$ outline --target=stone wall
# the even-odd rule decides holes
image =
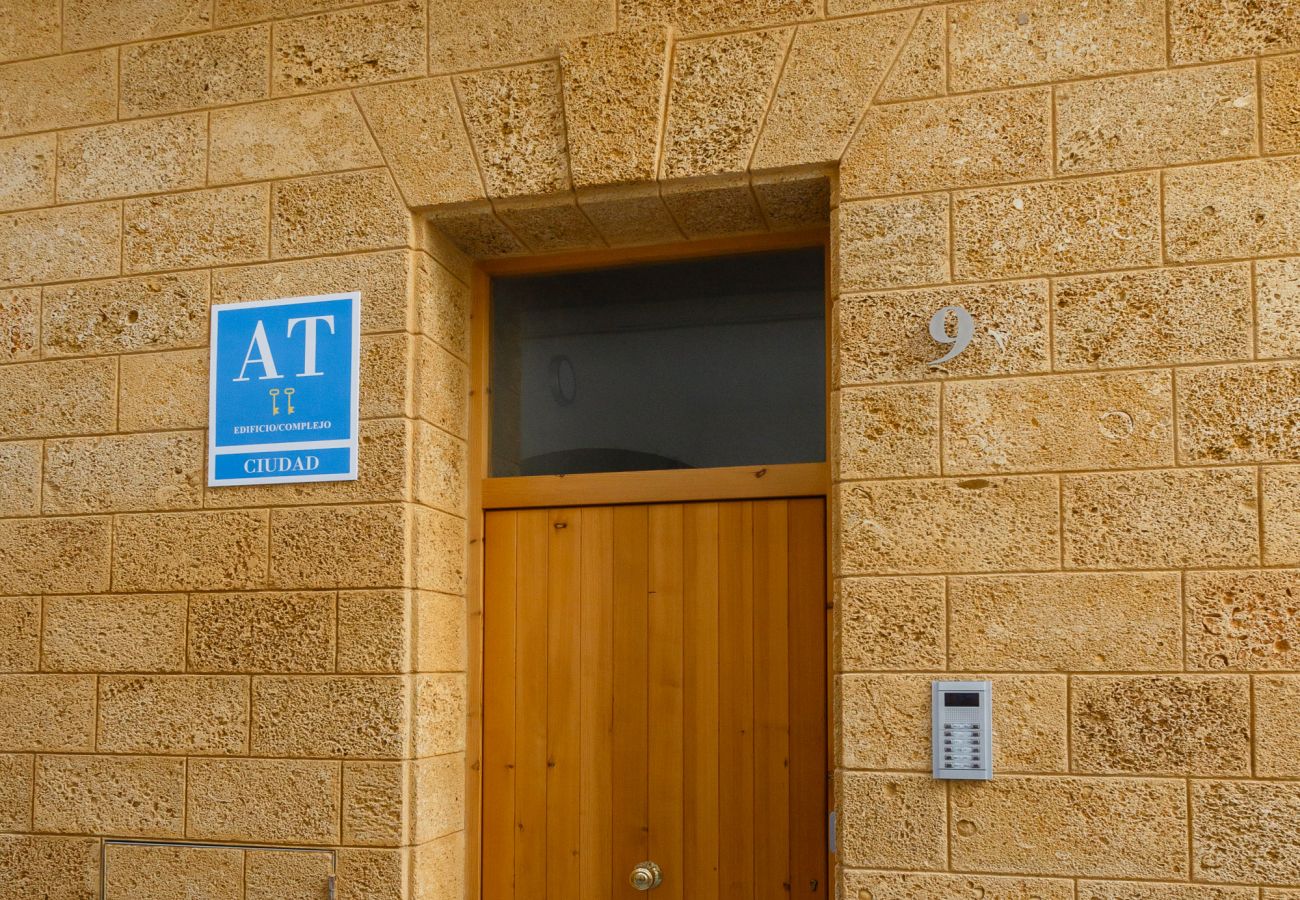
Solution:
[[[1288,900],[1300,889],[1300,164],[1300,6],[1292,0],[976,0],[918,5],[886,0],[399,0],[0,0],[0,900],[97,898],[106,859],[108,899],[174,897],[177,883],[220,900],[308,897],[333,864],[344,900],[458,900],[473,890],[473,701],[467,597],[468,286],[475,258],[829,224],[832,233],[836,795],[840,816],[839,889],[846,900]],[[204,467],[208,304],[351,289],[363,291],[361,479],[351,483],[206,489]],[[928,680],[940,673],[987,674],[995,681],[998,777],[990,784],[939,785],[927,777]],[[924,323],[948,304],[966,306],[979,323],[971,349],[938,371]],[[252,849],[138,847],[104,839],[232,843]]]

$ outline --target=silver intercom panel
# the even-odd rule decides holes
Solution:
[[[932,685],[932,717],[933,777],[940,779],[988,780],[992,778],[991,681],[934,681]]]

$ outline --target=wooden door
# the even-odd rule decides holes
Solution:
[[[609,900],[645,896],[628,883],[633,868],[644,860],[659,863],[663,883],[648,894],[658,900],[768,900],[772,898],[827,898],[826,797],[826,623],[823,499],[806,499],[491,511],[486,514],[482,894],[484,900]]]

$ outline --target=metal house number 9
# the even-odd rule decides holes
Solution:
[[[951,345],[949,351],[943,356],[928,363],[932,367],[941,365],[955,358],[968,347],[974,335],[975,325],[974,319],[968,311],[958,306],[945,306],[937,311],[929,321],[929,335],[938,343]],[[953,336],[948,333],[948,316],[951,312],[955,316],[956,332]]]

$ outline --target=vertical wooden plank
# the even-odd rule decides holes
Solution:
[[[719,794],[720,820],[727,823],[727,839],[720,842],[719,869],[720,893],[727,900],[751,900],[754,896],[754,810],[753,581],[753,503],[745,502],[719,505]]]
[[[515,739],[516,513],[512,511],[488,512],[485,517],[486,548],[484,573],[484,742],[483,753],[482,900],[513,900],[515,779]]]
[[[581,510],[562,509],[549,512],[547,720],[548,750],[546,843],[547,847],[547,896],[553,898],[577,898],[580,890],[579,857],[580,834],[581,590]]]
[[[813,900],[831,897],[826,843],[827,799],[827,665],[825,531],[824,500],[818,499],[789,500],[789,553],[790,767],[791,795],[790,814],[792,897]]]
[[[648,858],[648,509],[643,506],[624,506],[613,509],[614,539],[613,673],[614,695],[612,849],[613,896],[626,898],[640,896],[627,881],[633,866]]]
[[[660,864],[664,880],[655,893],[660,900],[684,900],[683,828],[684,823],[683,654],[683,507],[678,504],[650,506],[649,515],[649,858]]]
[[[614,571],[613,550],[613,509],[607,507],[581,509],[581,723],[580,900],[610,900],[612,889],[612,817],[614,685],[613,620]]]
[[[719,585],[719,505],[714,503],[688,504],[684,510],[684,587],[684,772],[684,894],[692,900],[720,900],[718,866],[719,838]]]
[[[547,760],[547,611],[549,523],[547,509],[518,511],[516,693],[515,853],[514,858],[515,880],[518,896],[537,892],[537,886],[546,884]]]
[[[773,500],[754,503],[754,630],[755,766],[754,805],[755,827],[755,897],[765,900],[785,897],[789,884],[789,741],[787,501]]]

